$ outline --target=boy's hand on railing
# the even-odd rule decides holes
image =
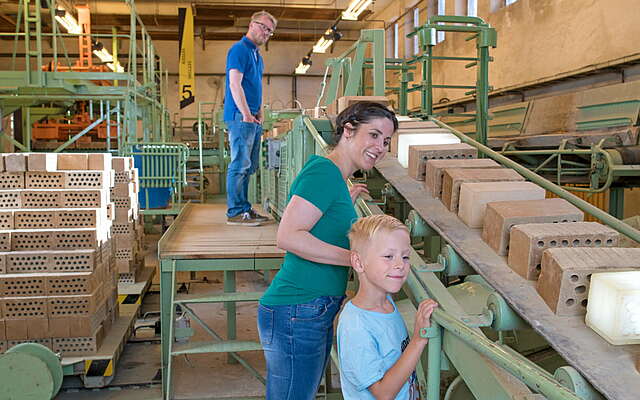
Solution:
[[[436,307],[438,307],[438,303],[431,299],[428,299],[423,301],[419,304],[418,309],[416,314],[414,327],[413,336],[412,340],[420,340],[427,341],[427,338],[423,338],[420,334],[420,330],[423,328],[429,328],[431,325],[430,319],[433,312]]]

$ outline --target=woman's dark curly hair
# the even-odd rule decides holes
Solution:
[[[337,145],[344,132],[345,124],[349,123],[356,129],[360,124],[367,123],[376,118],[385,118],[393,122],[394,132],[398,129],[398,122],[394,113],[385,106],[375,102],[363,101],[353,104],[342,111],[337,117],[335,124],[336,127],[334,136],[333,146]]]

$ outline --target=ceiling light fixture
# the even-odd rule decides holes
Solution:
[[[55,14],[55,19],[65,28],[68,33],[75,34],[82,34],[82,28],[74,17],[68,12],[63,8],[57,8]]]
[[[332,30],[328,29],[325,33],[316,43],[313,47],[313,52],[316,53],[325,53],[328,48],[330,47],[334,40],[333,41],[333,37],[331,34]]]
[[[358,16],[372,3],[372,0],[352,0],[347,9],[342,12],[342,20],[358,20]]]

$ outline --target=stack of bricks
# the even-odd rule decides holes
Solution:
[[[117,300],[117,281],[114,265],[110,234],[114,210],[109,198],[112,185],[111,154],[92,154],[18,153],[2,155],[0,164],[0,350],[5,350],[23,342],[38,342],[65,356],[72,356],[95,353],[118,315]]]
[[[138,276],[143,266],[142,247],[141,249],[143,232],[142,221],[139,212],[138,194],[139,188],[138,170],[133,166],[133,157],[113,157],[112,162],[115,178],[115,184],[111,192],[112,200],[115,206],[115,218],[112,228],[112,233],[114,241],[116,269],[119,275],[119,282],[125,284],[135,283]]]

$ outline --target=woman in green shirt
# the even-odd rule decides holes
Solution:
[[[311,156],[292,184],[289,201],[281,220],[277,235],[277,245],[286,251],[283,265],[261,300],[258,309],[258,326],[267,364],[267,400],[283,400],[314,399],[330,354],[333,337],[333,321],[344,298],[350,264],[350,254],[347,234],[357,215],[353,205],[359,194],[368,192],[364,184],[356,184],[349,190],[345,181],[357,170],[370,170],[386,154],[392,136],[399,126],[395,115],[383,105],[371,102],[358,102],[342,111],[336,121],[335,146],[327,157]]]

